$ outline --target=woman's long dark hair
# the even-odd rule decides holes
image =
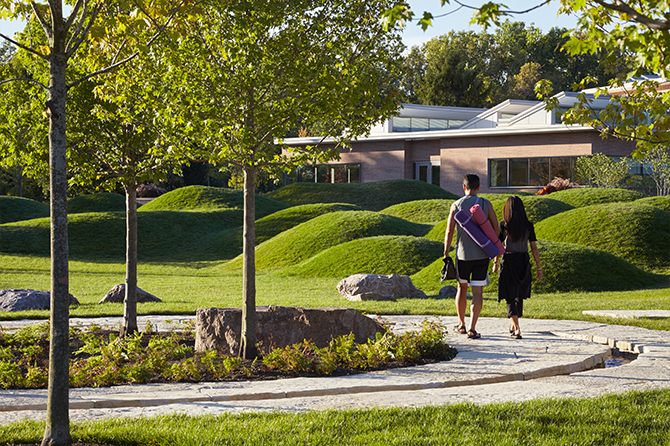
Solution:
[[[522,201],[518,196],[512,196],[507,199],[504,207],[503,216],[507,233],[512,242],[517,241],[524,237],[529,225],[529,221]]]

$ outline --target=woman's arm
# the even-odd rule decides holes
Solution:
[[[530,241],[529,243],[530,245],[532,254],[537,267],[536,269],[537,279],[539,281],[541,281],[543,277],[543,273],[541,268],[538,249],[537,250],[537,245],[535,241]]]

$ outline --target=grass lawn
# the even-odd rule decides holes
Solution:
[[[403,180],[355,185],[298,184],[283,188],[257,202],[257,304],[312,307],[347,306],[369,314],[413,314],[456,315],[454,300],[438,297],[440,259],[445,226],[444,217],[455,194],[415,181]],[[377,409],[289,414],[251,414],[193,418],[179,415],[146,419],[120,419],[72,424],[72,435],[75,442],[115,445],[285,444],[328,445],[382,444],[387,445],[583,445],[647,445],[668,444],[670,389],[579,400],[548,400],[480,406],[462,404],[446,407]],[[613,319],[584,316],[582,310],[670,310],[670,264],[667,260],[670,214],[666,198],[644,198],[629,191],[586,188],[558,192],[547,197],[523,196],[524,202],[536,223],[545,277],[524,307],[525,318],[582,320],[670,331],[670,319]],[[195,186],[172,193],[141,208],[139,286],[164,302],[138,304],[138,314],[194,314],[198,307],[238,307],[242,305],[241,242],[240,193]],[[114,285],[124,282],[123,245],[123,215],[104,200],[104,213],[96,209],[100,197],[86,197],[81,204],[81,213],[70,216],[70,291],[81,303],[70,310],[71,317],[123,316],[123,304],[97,304]],[[15,288],[49,289],[48,222],[42,205],[5,199],[0,230],[0,289]],[[400,299],[395,302],[349,302],[340,297],[335,287],[342,277],[376,267],[411,274],[415,284],[430,295],[423,299]],[[39,443],[44,433],[43,422],[21,422],[0,427],[0,443]],[[506,317],[505,303],[497,303],[496,281],[485,290],[482,317]],[[4,319],[48,319],[48,311],[0,313],[0,329]],[[486,194],[500,213],[506,195]]]
[[[607,396],[591,399],[536,400],[520,403],[491,404],[484,406],[461,404],[443,407],[401,408],[297,413],[248,414],[193,417],[177,415],[135,419],[127,418],[93,422],[72,423],[71,434],[74,442],[116,445],[319,445],[464,445],[483,446],[552,445],[668,445],[667,433],[670,428],[670,390],[660,390]],[[15,443],[40,443],[44,429],[43,423],[30,421],[0,426],[0,439]]]
[[[138,314],[194,314],[198,307],[240,307],[242,302],[242,272],[229,272],[222,262],[193,262],[189,263],[140,263],[138,286],[162,299],[162,303],[138,303]],[[436,296],[420,299],[400,299],[395,302],[350,302],[342,298],[335,288],[340,278],[328,277],[308,277],[289,275],[281,272],[260,272],[257,276],[257,304],[313,307],[342,306],[350,307],[369,314],[421,314],[456,315],[454,301]],[[533,294],[524,306],[525,318],[566,319],[619,323],[655,329],[670,330],[670,320],[656,319],[631,319],[611,321],[583,315],[582,310],[644,310],[653,309],[670,310],[670,288],[653,288],[623,291]],[[70,291],[82,304],[69,310],[72,317],[122,316],[123,304],[98,304],[99,300],[115,285],[124,282],[125,266],[121,263],[100,263],[71,261],[70,266]],[[17,288],[48,289],[50,278],[48,257],[0,255],[0,289]],[[482,316],[493,317],[506,317],[505,304],[497,302],[497,294],[489,291],[486,295]],[[31,318],[49,318],[48,310],[10,313],[0,313],[0,320]],[[440,282],[435,275],[435,284],[438,289]]]

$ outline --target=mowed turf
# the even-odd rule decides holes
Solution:
[[[641,198],[645,197],[642,193],[625,189],[611,188],[598,188],[580,187],[559,191],[546,195],[546,197],[566,203],[576,208],[598,204],[620,202],[628,202],[637,200]]]
[[[382,213],[395,216],[416,223],[431,223],[443,221],[447,218],[450,211],[451,206],[454,201],[453,199],[431,199],[429,200],[416,200],[395,205],[386,208],[380,211]]]
[[[642,203],[630,202],[609,203],[578,208],[552,216],[536,224],[536,233],[538,238],[558,242],[571,243],[603,250],[646,270],[653,270],[670,267],[670,212]]]
[[[314,218],[282,233],[259,245],[256,250],[256,267],[260,269],[275,270],[298,264],[331,247],[357,239],[382,235],[410,235],[418,237],[423,236],[431,227],[413,223],[399,218],[370,211],[344,211],[330,213]],[[228,268],[239,269],[243,260],[239,257],[228,263]],[[343,262],[351,261],[349,256],[339,260]]]
[[[350,203],[370,211],[379,211],[393,205],[419,199],[458,199],[456,195],[437,186],[416,180],[389,180],[384,181],[365,183],[333,184],[323,183],[297,183],[285,186],[265,196],[291,205],[322,203]]]
[[[659,208],[666,211],[670,211],[670,196],[654,196],[650,197],[647,197],[637,200],[637,203],[642,203],[651,205]]]
[[[229,209],[244,209],[244,197],[242,191],[224,188],[201,186],[188,186],[163,194],[138,209],[143,212],[160,211],[175,211]],[[256,194],[255,201],[256,220],[288,207],[286,204]]]
[[[578,291],[619,291],[670,286],[670,277],[645,271],[620,258],[601,250],[573,244],[539,240],[537,244],[544,276],[541,282],[536,281],[535,262],[531,259],[533,287],[533,292],[540,293],[573,292]],[[413,284],[430,295],[437,295],[441,287],[449,284],[456,285],[455,281],[439,282],[440,273],[443,263],[441,258],[412,276]],[[490,285],[484,288],[486,292],[497,292],[497,275],[489,271]],[[451,253],[452,259],[454,255],[453,249]]]
[[[126,208],[126,199],[123,195],[111,193],[98,193],[96,194],[91,194],[78,196],[68,200],[67,205],[67,214],[97,212],[123,212]]]
[[[355,274],[390,274],[411,275],[430,264],[437,258],[441,258],[443,250],[443,244],[418,237],[408,236],[393,236],[389,235],[363,238],[354,240],[336,245],[321,252],[299,265],[287,268],[284,274],[311,277],[334,277],[343,278]]]
[[[50,215],[50,208],[48,204],[33,200],[24,198],[9,196],[0,196],[0,224],[20,221],[38,218],[47,217]]]

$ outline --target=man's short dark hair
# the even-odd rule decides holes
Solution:
[[[465,186],[466,190],[475,190],[479,188],[480,186],[480,180],[478,176],[474,174],[466,174],[463,180],[463,185]]]

